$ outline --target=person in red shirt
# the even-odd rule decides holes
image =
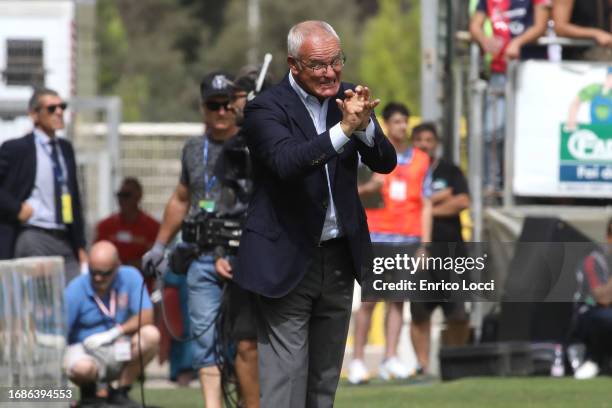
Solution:
[[[151,216],[141,210],[140,205],[143,191],[141,183],[135,178],[129,177],[124,179],[117,194],[119,208],[118,212],[99,222],[96,229],[96,241],[107,240],[111,242],[117,247],[122,264],[130,265],[140,269],[142,255],[152,247],[159,229],[159,223]]]

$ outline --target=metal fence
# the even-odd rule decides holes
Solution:
[[[470,46],[468,82],[465,87],[468,91],[467,99],[468,125],[468,180],[471,198],[471,216],[473,224],[473,233],[472,240],[476,242],[502,240],[509,240],[511,236],[498,233],[502,224],[499,220],[503,214],[493,207],[501,206],[499,209],[504,211],[503,216],[507,216],[509,211],[517,209],[513,188],[514,172],[514,161],[517,77],[521,61],[512,61],[508,64],[505,86],[494,86],[480,77],[483,71],[483,60],[479,46],[472,42]],[[503,164],[501,169],[502,187],[493,197],[487,195],[484,188],[485,179],[494,177],[495,169],[484,162],[487,154],[494,160],[501,160]],[[583,47],[594,44],[590,40],[576,40],[549,35],[538,40],[538,44],[544,46]],[[476,302],[472,312],[471,319],[478,339],[485,310],[492,306]],[[534,214],[549,214],[553,211],[551,206],[534,211]],[[509,259],[508,255],[497,251],[492,258],[504,260]],[[499,138],[503,139],[501,152],[494,141]],[[558,49],[550,47],[548,52],[556,55]],[[493,143],[485,143],[487,131],[489,139],[493,139]],[[560,209],[556,209],[554,214],[559,214]],[[464,38],[469,39],[469,35]]]
[[[200,123],[121,123],[121,100],[116,97],[75,97],[70,100],[71,108],[66,118],[68,123],[65,135],[73,144],[76,154],[80,187],[88,241],[92,239],[95,226],[101,219],[109,215],[117,209],[115,193],[123,177],[129,176],[139,178],[144,188],[143,208],[160,219],[166,203],[177,185],[180,174],[180,162],[182,147],[188,138],[202,135],[205,127]],[[32,128],[31,120],[23,115],[2,123],[0,127],[0,143],[11,138],[19,137]]]
[[[43,257],[0,261],[0,387],[39,387],[58,388],[66,386],[66,380],[62,373],[62,358],[65,345],[65,330],[63,296],[64,280],[64,263],[61,257]]]
[[[474,241],[482,240],[483,218],[483,213],[485,206],[499,203],[508,208],[515,205],[515,197],[512,189],[514,173],[513,165],[514,161],[514,142],[515,134],[517,75],[521,62],[511,61],[508,65],[505,84],[501,86],[496,86],[482,79],[480,75],[483,70],[480,50],[477,44],[472,43],[470,50],[469,94],[468,105],[469,118],[468,123],[469,131],[468,152],[469,182],[472,201],[472,217],[474,225]],[[488,200],[483,187],[485,179],[494,177],[495,170],[491,165],[487,165],[484,159],[487,154],[495,160],[501,160],[502,189],[496,192],[498,200]],[[548,36],[539,39],[538,44],[545,46],[583,47],[594,44],[590,40],[576,40],[565,38]],[[485,135],[488,131],[494,139],[503,140],[501,151],[495,143],[485,143]]]
[[[184,143],[191,137],[199,136],[203,134],[204,129],[202,123],[127,123],[119,126],[120,142],[118,161],[118,172],[124,177],[136,177],[141,181],[144,191],[142,206],[144,210],[151,213],[157,218],[161,218],[165,205],[173,192],[179,180],[181,168],[181,154]],[[104,125],[95,125],[94,134],[102,135],[106,133]],[[118,182],[113,185],[114,190],[118,187]],[[114,195],[112,208],[115,209]]]

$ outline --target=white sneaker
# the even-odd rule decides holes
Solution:
[[[408,378],[410,374],[410,370],[396,357],[392,357],[382,362],[380,366],[379,373],[379,377],[384,380],[397,379],[404,379]]]
[[[574,378],[579,380],[586,379],[591,379],[595,377],[599,374],[599,368],[597,364],[591,360],[587,360],[581,365],[577,368],[574,374]]]
[[[349,363],[348,370],[348,379],[349,383],[356,385],[365,383],[369,381],[369,374],[367,369],[363,361],[359,359],[354,359]]]

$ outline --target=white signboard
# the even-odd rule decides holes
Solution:
[[[8,45],[11,40],[21,41],[28,40],[42,42],[42,48],[44,79],[44,86],[55,90],[64,98],[68,99],[73,95],[74,75],[75,70],[74,57],[76,28],[74,24],[75,6],[73,0],[31,0],[0,0],[0,71],[6,71],[8,64]],[[0,106],[10,106],[27,107],[27,102],[32,94],[32,87],[28,84],[8,84],[5,76],[0,76]],[[9,138],[19,137],[30,131],[32,127],[31,120],[26,115],[0,121],[0,143]],[[66,120],[71,116],[66,115]]]
[[[514,173],[513,190],[517,196],[531,196],[612,198],[612,64],[564,63],[552,63],[544,61],[528,61],[521,64],[517,78],[515,143],[513,158]]]

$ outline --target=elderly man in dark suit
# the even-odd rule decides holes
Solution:
[[[368,268],[371,249],[364,211],[357,193],[357,169],[359,158],[375,172],[390,173],[396,165],[395,150],[385,137],[372,112],[379,101],[370,99],[368,87],[360,86],[353,88],[339,80],[345,60],[338,36],[330,25],[321,21],[305,21],[291,28],[288,37],[288,56],[289,74],[281,83],[268,89],[246,106],[244,129],[248,146],[252,155],[255,190],[249,209],[234,278],[239,285],[259,295],[258,343],[261,395],[261,407],[331,407],[335,396],[350,317],[354,279],[360,280],[364,268]]]
[[[57,137],[56,132],[64,128],[63,115],[67,105],[56,92],[50,89],[43,88],[35,90],[29,102],[29,113],[35,127],[32,133],[17,139],[10,140],[0,145],[0,259],[10,259],[16,257],[59,255],[64,257],[66,268],[66,283],[79,274],[79,262],[86,262],[85,242],[79,192],[77,182],[75,156],[72,146],[67,140]]]

